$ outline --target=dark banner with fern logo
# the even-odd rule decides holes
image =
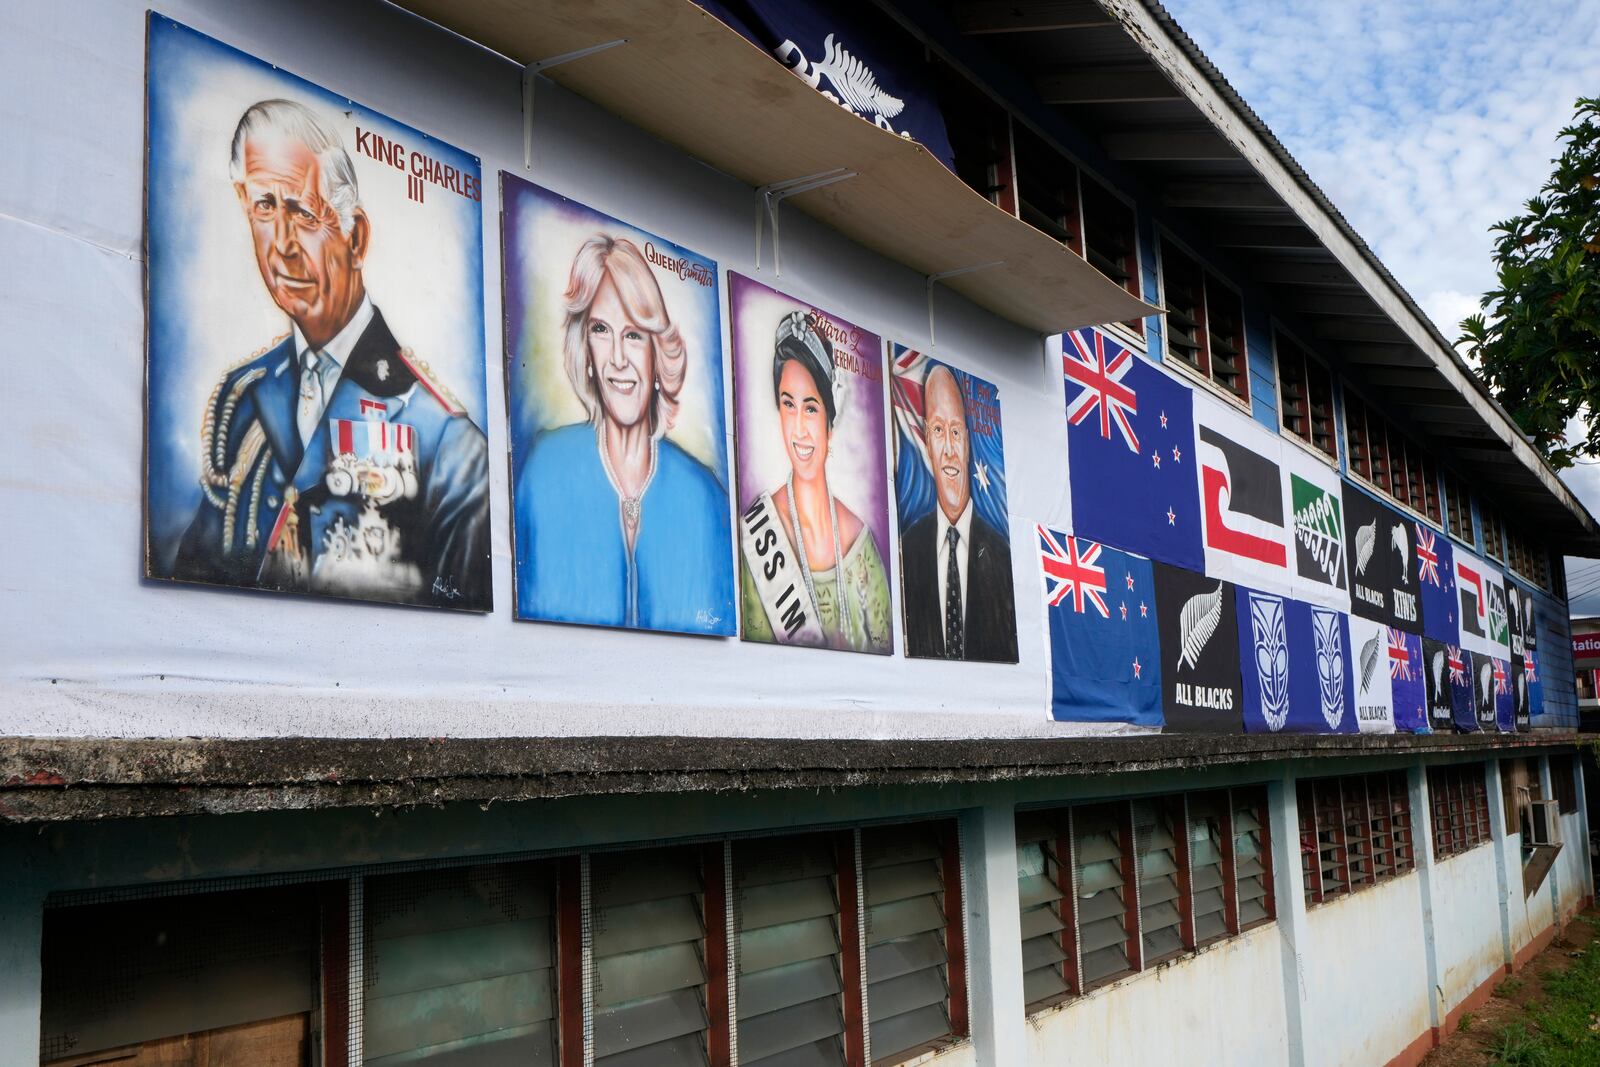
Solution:
[[[1415,634],[1423,634],[1423,614],[1416,560],[1416,525],[1410,518],[1383,504],[1347,482],[1343,489],[1345,520],[1344,532],[1349,569],[1352,614]]]
[[[1154,566],[1166,733],[1239,733],[1243,730],[1239,638],[1234,584],[1157,562]]]

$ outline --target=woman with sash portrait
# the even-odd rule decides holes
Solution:
[[[882,554],[871,529],[830,487],[828,474],[841,390],[833,346],[808,312],[794,311],[781,318],[775,335],[772,365],[772,393],[789,467],[784,483],[759,494],[740,520],[741,596],[745,639],[887,654],[892,641],[890,591]]]

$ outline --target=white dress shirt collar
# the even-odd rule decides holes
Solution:
[[[363,299],[355,314],[337,334],[320,349],[322,355],[333,362],[341,372],[355,345],[373,318],[375,311],[369,295],[364,294]],[[293,328],[298,366],[304,367],[311,346],[296,323]],[[328,373],[325,366],[323,373]]]

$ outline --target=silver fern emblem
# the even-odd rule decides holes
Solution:
[[[1493,704],[1493,664],[1489,658],[1485,658],[1479,672],[1480,691],[1481,693],[1480,702],[1484,707],[1492,708]]]
[[[1375,634],[1364,644],[1361,654],[1361,688],[1364,693],[1370,691],[1374,673],[1378,664],[1382,634]]]
[[[1391,537],[1392,547],[1399,553],[1401,561],[1401,576],[1402,584],[1409,584],[1409,566],[1410,546],[1408,533],[1404,524],[1397,524],[1392,528]]]
[[[1222,613],[1222,584],[1220,580],[1217,589],[1213,592],[1197,594],[1187,601],[1180,613],[1180,649],[1179,666],[1188,665],[1191,669],[1197,666],[1199,656],[1209,639],[1219,626]]]
[[[1364,574],[1375,550],[1377,521],[1376,517],[1369,523],[1359,528],[1356,533],[1355,541],[1357,570],[1359,574]]]
[[[1263,717],[1272,731],[1281,730],[1286,724],[1289,711],[1289,666],[1283,602],[1276,598],[1251,594],[1250,601],[1252,629],[1255,641],[1255,656]]]
[[[1431,664],[1435,693],[1444,694],[1444,672],[1446,656],[1444,649],[1439,649],[1434,654]]]
[[[834,90],[848,107],[860,113],[880,115],[886,119],[894,118],[904,109],[904,101],[884,91],[878,84],[871,70],[836,42],[831,33],[825,40],[823,58],[814,64],[814,72],[827,76]]]
[[[1339,618],[1336,612],[1313,610],[1313,630],[1318,671],[1320,705],[1322,714],[1330,729],[1336,729],[1344,716],[1344,691],[1345,679],[1344,658]]]

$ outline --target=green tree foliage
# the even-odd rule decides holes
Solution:
[[[1557,469],[1584,457],[1600,457],[1600,98],[1581,98],[1572,124],[1559,133],[1564,149],[1548,182],[1525,206],[1525,213],[1494,225],[1497,286],[1482,298],[1483,312],[1462,321],[1462,344],[1497,398]],[[1581,414],[1588,417],[1586,437],[1568,442],[1563,435],[1568,421]]]

